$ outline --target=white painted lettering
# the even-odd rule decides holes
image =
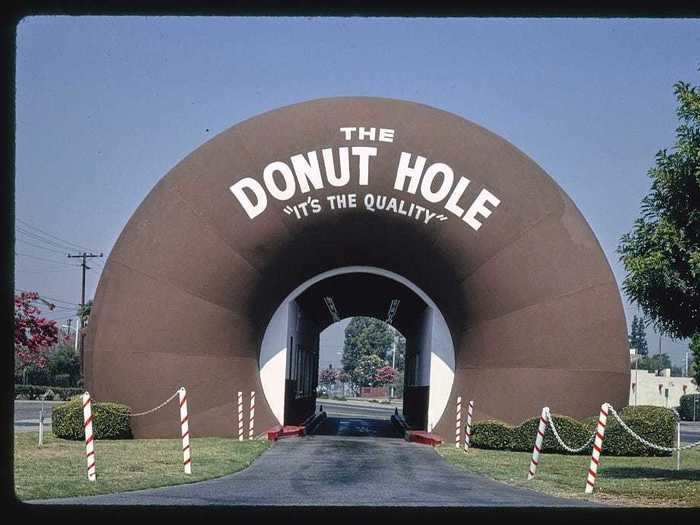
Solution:
[[[491,215],[492,211],[485,206],[487,202],[491,204],[495,207],[500,204],[500,200],[487,190],[483,189],[464,215],[463,220],[475,230],[478,230],[482,224],[475,216],[480,215],[486,218]]]

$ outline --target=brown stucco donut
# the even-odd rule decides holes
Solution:
[[[256,430],[261,431],[278,423],[265,397],[259,375],[259,356],[262,339],[271,316],[293,289],[322,272],[353,265],[380,268],[405,277],[426,293],[444,315],[454,347],[454,380],[447,405],[434,430],[448,437],[454,430],[454,401],[457,395],[476,401],[476,419],[495,418],[515,423],[537,415],[545,404],[557,413],[580,417],[594,415],[604,400],[624,407],[629,389],[629,364],[625,320],[618,288],[605,256],[585,219],[562,189],[528,157],[506,141],[461,117],[417,103],[381,98],[347,97],[314,100],[274,110],[236,125],[195,150],[160,180],[127,223],[110,255],[98,285],[86,339],[85,363],[86,385],[96,399],[127,403],[135,412],[155,406],[182,385],[187,386],[192,435],[236,435],[236,391],[257,391]],[[324,187],[303,193],[298,180],[293,198],[283,202],[268,194],[267,208],[252,220],[229,188],[247,176],[264,184],[263,170],[275,160],[292,166],[291,157],[331,148],[339,171],[339,148],[374,147],[367,185],[360,185],[359,156],[350,154],[352,166],[349,184],[335,188],[324,179]],[[459,205],[465,211],[484,190],[499,199],[485,204],[491,215],[477,214],[478,230],[444,207],[448,197],[433,203],[418,189],[415,194],[393,189],[401,152],[426,158],[426,168],[438,162],[452,169],[455,187],[461,176],[469,180]],[[151,415],[131,420],[136,437],[179,435],[175,406],[169,406]],[[360,204],[367,193],[409,202],[436,213],[429,222],[391,211],[367,210]],[[369,300],[357,303],[346,314],[383,315],[387,300],[371,302],[372,286],[355,290]],[[328,195],[356,193],[358,207],[330,210]],[[325,209],[297,218],[287,207],[318,198]],[[375,140],[359,140],[357,132],[348,141],[341,127],[375,127]],[[446,176],[443,169],[426,189],[435,201]],[[393,130],[392,141],[379,141],[379,128]]]

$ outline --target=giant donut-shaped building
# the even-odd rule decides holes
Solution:
[[[314,100],[278,109],[238,124],[198,148],[161,179],[132,216],[110,254],[99,283],[85,341],[85,385],[96,399],[126,403],[135,412],[156,406],[182,385],[187,386],[192,434],[196,436],[237,436],[237,392],[256,392],[255,433],[282,423],[300,423],[314,410],[319,333],[336,319],[363,314],[385,320],[394,306],[393,323],[407,338],[404,413],[411,425],[447,436],[453,432],[455,397],[477,400],[477,419],[493,418],[515,423],[538,414],[546,404],[555,412],[580,417],[593,415],[603,401],[624,406],[630,383],[625,319],[616,281],[594,234],[572,201],[544,171],[511,144],[461,117],[417,103],[382,98],[344,97]],[[177,436],[176,407],[131,420],[136,437]],[[329,313],[329,296],[338,316]]]

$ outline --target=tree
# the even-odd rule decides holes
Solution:
[[[91,310],[93,306],[93,299],[87,301],[84,305],[78,307],[76,311],[76,315],[83,320],[83,326],[86,326],[89,317],[91,313]]]
[[[393,383],[395,381],[398,374],[396,369],[392,367],[387,365],[377,369],[375,375],[375,384],[378,386],[382,386]]]
[[[656,371],[667,368],[672,369],[673,367],[669,355],[665,353],[663,353],[650,356],[640,357],[637,368],[641,370]]]
[[[383,360],[375,354],[367,354],[360,357],[355,368],[350,374],[352,382],[355,388],[371,386],[377,386],[377,370],[385,364]]]
[[[391,349],[394,338],[392,330],[387,324],[380,320],[368,317],[354,317],[345,329],[345,339],[342,358],[343,370],[352,376],[353,372],[357,367],[360,359],[364,356],[375,355],[380,359],[380,367],[387,359],[387,354],[391,357]]]
[[[634,315],[631,330],[629,337],[630,348],[636,349],[637,355],[646,356],[648,355],[648,345],[646,337],[645,323],[642,318]]]
[[[40,300],[39,294],[35,292],[22,292],[15,295],[15,313],[14,318],[15,326],[14,349],[17,363],[23,368],[32,365],[42,368],[46,366],[48,350],[58,341],[58,328],[55,321],[51,321],[39,316],[41,310],[32,303]]]
[[[47,367],[49,371],[54,385],[59,386],[77,386],[80,380],[80,362],[78,354],[69,342],[62,341],[57,344],[55,348],[48,353],[47,358]],[[59,383],[60,376],[64,376],[67,380],[68,384],[63,385]]]
[[[689,346],[689,349],[693,356],[690,373],[693,378],[696,385],[700,385],[700,334],[695,334],[691,339]]]
[[[332,364],[326,369],[322,369],[319,374],[319,384],[328,388],[335,384],[335,383],[338,378],[338,370],[332,368]]]
[[[678,102],[677,115],[681,122],[676,131],[676,141],[670,153],[665,149],[657,153],[655,166],[647,172],[652,182],[651,192],[642,200],[641,217],[636,220],[632,231],[621,238],[618,253],[627,273],[622,285],[627,296],[641,307],[646,317],[652,321],[659,332],[674,338],[693,337],[700,333],[700,90],[684,82],[674,84],[674,92]]]

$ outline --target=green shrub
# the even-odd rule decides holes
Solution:
[[[680,397],[680,406],[678,410],[682,420],[689,421],[700,421],[700,394],[687,394]]]
[[[34,400],[40,399],[43,394],[50,390],[53,394],[51,399],[58,400],[67,400],[72,396],[82,394],[83,390],[81,388],[59,387],[52,387],[37,385],[15,385],[15,398],[17,399],[21,398],[25,399]]]
[[[128,439],[132,437],[127,406],[115,403],[101,402],[92,402],[93,428],[95,439]],[[52,431],[55,436],[63,439],[78,440],[84,440],[82,401],[79,397],[53,408],[52,415]]]
[[[29,365],[26,371],[26,382],[32,385],[46,386],[50,385],[52,378],[50,372],[47,367],[41,368],[34,365]]]
[[[514,428],[502,422],[490,420],[477,422],[472,428],[473,434],[471,442],[473,447],[531,452],[533,448],[539,423],[539,418],[531,418]],[[676,420],[672,411],[666,408],[649,406],[625,407],[619,414],[624,422],[641,437],[660,446],[671,447],[675,446]],[[606,426],[603,444],[603,455],[624,456],[670,456],[670,452],[660,451],[644,445],[622,428],[611,413]],[[572,448],[577,448],[589,440],[595,429],[599,416],[590,417],[580,421],[569,417],[552,414],[558,432],[563,441]],[[543,442],[543,452],[569,453],[558,444],[549,424]],[[590,445],[577,454],[590,454],[592,449]]]
[[[59,344],[56,349],[49,353],[47,365],[52,380],[49,384],[68,387],[70,386],[75,387],[80,377],[80,361],[78,352],[70,345],[63,344]],[[66,383],[62,384],[64,380],[59,378],[61,376],[67,376]]]
[[[569,447],[578,448],[588,441],[594,430],[585,422],[581,422],[566,416],[551,414],[560,437]],[[540,417],[527,420],[514,429],[513,437],[510,444],[510,449],[518,451],[532,451],[535,441],[540,419]],[[548,424],[542,448],[544,452],[570,453],[563,448],[556,439],[552,430]],[[590,453],[590,446],[579,453]]]
[[[485,420],[474,423],[471,429],[472,433],[470,440],[470,445],[478,448],[491,449],[508,449],[512,440],[515,429],[505,423],[495,420]]]
[[[631,406],[623,409],[619,414],[623,421],[640,436],[652,443],[662,446],[669,447],[675,446],[676,424],[676,418],[670,409],[652,406]],[[671,452],[660,451],[644,445],[626,431],[611,414],[608,418],[603,441],[603,454],[617,456],[670,456]]]

